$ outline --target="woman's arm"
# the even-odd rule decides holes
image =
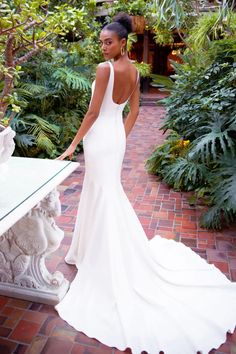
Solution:
[[[56,159],[62,160],[68,156],[69,156],[71,160],[76,147],[80,142],[98,117],[108,83],[109,79],[110,71],[110,67],[108,63],[104,62],[99,64],[96,69],[96,79],[93,96],[90,103],[87,113],[86,113],[82,122],[73,140],[70,145],[63,154]]]
[[[140,85],[138,80],[138,84],[137,84],[135,89],[129,100],[130,106],[130,111],[125,119],[124,125],[126,134],[126,138],[128,136],[134,125],[138,116],[139,112],[139,108],[140,92]]]

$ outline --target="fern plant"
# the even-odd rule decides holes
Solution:
[[[54,158],[64,151],[76,133],[86,112],[90,98],[90,94],[92,71],[92,67],[84,65],[78,55],[64,51],[47,51],[25,65],[24,74],[14,92],[20,102],[24,102],[22,110],[11,123],[13,128],[16,132],[16,154],[22,154],[25,156],[34,156]],[[82,149],[82,141],[77,148],[77,152]]]
[[[30,157],[38,156],[40,157],[45,155],[45,154],[49,157],[55,157],[56,155],[57,145],[60,143],[59,138],[59,134],[60,130],[59,126],[52,124],[48,122],[44,119],[35,115],[29,114],[22,117],[15,117],[10,123],[11,128],[16,131],[15,142],[16,140],[16,148],[13,154],[20,156],[32,156]]]

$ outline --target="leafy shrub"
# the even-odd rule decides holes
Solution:
[[[236,65],[231,58],[225,58],[224,62],[216,61],[206,69],[185,67],[180,64],[174,64],[176,72],[174,76],[176,80],[171,95],[164,102],[167,108],[167,118],[163,126],[164,130],[173,129],[186,138],[192,140],[202,134],[204,125],[208,123],[212,114],[218,112],[219,115],[233,116],[236,105],[235,99],[236,91],[235,83],[236,77]],[[192,129],[194,123],[195,129]]]
[[[172,76],[175,80],[171,88],[171,95],[161,101],[166,105],[167,113],[162,129],[171,132],[164,144],[156,148],[152,155],[146,160],[146,166],[149,172],[157,174],[177,190],[195,190],[196,198],[204,197],[205,202],[209,207],[208,211],[201,216],[201,225],[208,228],[218,228],[233,221],[236,216],[236,118],[235,114],[236,108],[236,66],[235,59],[236,51],[232,41],[227,39],[222,41],[215,41],[206,55],[206,66],[204,67],[201,60],[197,61],[188,54],[183,55],[184,64],[174,64],[176,74]],[[189,142],[186,147],[182,149],[180,153],[172,153],[178,144],[178,139]]]
[[[16,131],[15,141],[16,143],[16,148],[13,154],[19,156],[43,157],[47,156],[52,157],[56,157],[57,145],[59,145],[60,141],[59,139],[60,127],[48,122],[44,119],[35,115],[31,114],[27,114],[22,117],[14,117],[10,124],[12,129]]]
[[[206,13],[201,16],[193,27],[190,31],[190,34],[188,42],[190,46],[196,50],[199,48],[204,48],[206,49],[211,46],[213,41],[216,40],[225,39],[235,37],[236,33],[236,13],[232,12],[229,13],[229,16],[225,16],[222,18],[223,13],[218,11],[216,12]]]
[[[149,77],[151,72],[151,65],[142,61],[141,63],[137,62],[134,63],[139,72],[140,76],[143,77]]]
[[[19,83],[14,92],[23,108],[21,112],[17,114],[10,124],[16,132],[16,147],[15,154],[24,156],[45,157],[54,158],[63,152],[71,141],[76,133],[86,112],[90,97],[91,66],[82,65],[81,60],[77,54],[70,53],[62,51],[47,51],[25,65],[24,72]],[[82,147],[82,141],[77,148],[77,153]]]
[[[130,15],[135,15],[146,16],[148,8],[150,1],[140,0],[132,0],[128,1],[124,0],[118,0],[120,1],[114,0],[112,6],[110,9],[110,4],[105,4],[104,7],[109,9],[109,13],[110,19],[119,12],[126,12]]]

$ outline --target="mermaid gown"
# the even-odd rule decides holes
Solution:
[[[236,282],[232,282],[216,267],[208,262],[182,243],[156,235],[149,241],[136,214],[123,189],[121,182],[121,171],[126,145],[126,138],[122,116],[122,112],[128,100],[121,104],[114,103],[112,97],[114,78],[114,68],[112,63],[108,61],[110,68],[110,77],[98,118],[83,138],[85,165],[85,173],[72,242],[65,259],[66,263],[75,264],[78,271],[65,296],[55,307],[60,317],[76,329],[110,347],[115,347],[121,351],[131,347],[132,354],[140,354],[143,350],[150,354],[158,354],[160,350],[167,354],[194,354],[198,352],[206,354],[213,348],[218,348],[226,339],[226,331],[233,332],[236,324]],[[94,90],[94,81],[92,87],[92,95]]]

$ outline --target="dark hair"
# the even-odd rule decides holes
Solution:
[[[130,17],[127,13],[123,12],[119,12],[113,19],[113,22],[110,23],[104,26],[102,30],[109,30],[114,32],[117,33],[117,34],[120,39],[125,38],[127,39],[128,38],[128,34],[132,32],[132,22]]]

